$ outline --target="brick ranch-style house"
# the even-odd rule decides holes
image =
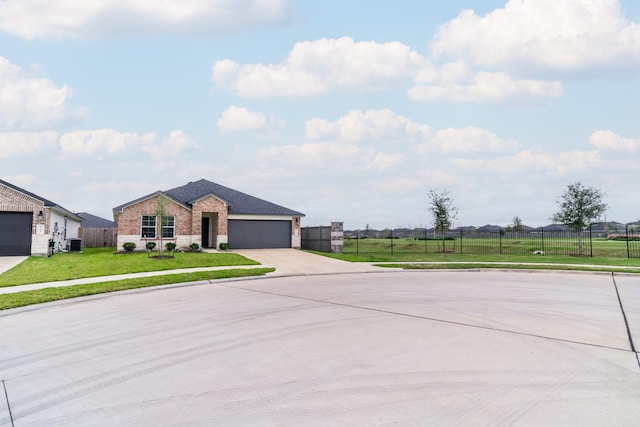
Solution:
[[[265,248],[301,248],[301,218],[304,214],[209,181],[202,179],[165,191],[157,191],[112,209],[118,229],[117,246],[120,250],[125,242],[134,242],[137,248],[144,248],[147,241],[158,241],[160,236],[157,215],[159,198],[165,198],[165,210],[168,216],[165,225],[162,230],[164,242],[174,241],[179,249],[186,249],[194,242],[205,248],[219,248],[221,243],[227,243],[230,249]]]
[[[55,203],[0,179],[0,256],[46,256],[49,252],[49,242],[53,240],[53,250],[66,250],[69,239],[77,238],[82,219],[75,214]]]

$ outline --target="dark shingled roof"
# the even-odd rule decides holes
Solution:
[[[83,212],[81,213],[76,213],[76,215],[83,219],[82,228],[113,228],[117,227],[117,223],[113,221],[102,218],[88,213]]]
[[[176,200],[188,205],[192,205],[199,199],[209,195],[212,195],[226,202],[229,207],[229,214],[279,215],[292,216],[304,216],[304,214],[241,192],[203,179],[165,191],[167,195]]]
[[[296,216],[304,217],[304,214],[270,202],[255,197],[227,187],[203,179],[162,192],[159,191],[114,208],[114,212],[120,211],[125,207],[158,194],[164,194],[177,202],[187,206],[192,206],[197,200],[210,195],[222,200],[229,206],[228,214],[261,215]]]

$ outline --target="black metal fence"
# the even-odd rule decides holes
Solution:
[[[550,228],[540,228],[524,231],[513,231],[512,229],[495,227],[492,231],[472,228],[463,228],[436,234],[433,229],[407,229],[365,230],[345,231],[344,242],[344,253],[353,254],[382,253],[394,254],[411,253],[499,254],[510,255],[548,255],[623,258],[640,258],[640,236],[633,227],[626,226],[625,233],[612,234],[607,237],[596,237],[591,229],[580,232]]]

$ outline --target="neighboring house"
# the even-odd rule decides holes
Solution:
[[[117,240],[117,224],[113,221],[109,220],[84,212],[80,213],[75,214],[84,220],[79,230],[78,234],[82,241],[82,247],[111,247],[116,246]]]
[[[0,256],[35,255],[47,256],[50,238],[54,240],[55,250],[65,249],[67,245],[67,239],[77,238],[82,219],[73,213],[53,202],[4,181],[0,179]]]
[[[144,248],[147,241],[159,241],[159,232],[157,214],[159,198],[165,198],[168,220],[162,230],[163,242],[174,241],[178,248],[186,248],[194,242],[205,248],[218,248],[221,243],[228,243],[230,249],[257,248],[301,248],[300,220],[304,214],[203,179],[165,191],[158,191],[119,206],[113,209],[115,221],[118,225],[117,247],[120,249],[125,242],[134,242],[138,248]]]

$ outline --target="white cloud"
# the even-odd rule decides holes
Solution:
[[[149,143],[143,146],[142,150],[151,156],[156,161],[171,159],[188,150],[197,147],[197,145],[187,134],[180,130],[173,130],[168,137],[159,142],[153,140],[145,141]]]
[[[141,195],[153,192],[159,190],[157,187],[157,183],[151,183],[144,181],[140,182],[124,181],[90,181],[79,187],[79,192],[82,193],[100,195],[109,194],[116,195],[124,193],[127,194],[136,194]],[[123,203],[126,200],[122,200]]]
[[[489,152],[499,152],[512,151],[518,148],[518,144],[515,140],[507,139],[503,139],[494,133],[487,130],[476,127],[467,127],[465,128],[450,128],[437,131],[434,137],[427,142],[416,146],[416,151],[423,154],[430,149],[436,149],[444,153],[466,153]]]
[[[429,137],[432,133],[428,125],[415,123],[405,117],[396,114],[388,109],[363,111],[357,110],[350,111],[336,121],[330,122],[324,119],[313,119],[305,122],[305,136],[307,140],[333,139],[352,143],[380,141],[423,140]]]
[[[258,112],[254,112],[242,107],[231,106],[223,112],[221,117],[217,122],[219,130],[224,133],[229,133],[255,131],[262,129],[267,125],[267,119],[264,113]]]
[[[430,45],[430,49],[435,57],[443,56],[466,60],[478,66],[491,68],[498,67],[504,70],[517,70],[523,73],[530,73],[536,70],[571,72],[588,68],[602,68],[637,69],[640,65],[640,24],[628,21],[623,14],[618,0],[509,0],[505,7],[497,9],[483,16],[479,16],[472,10],[464,10],[456,18],[440,27]]]
[[[17,174],[19,175],[7,176],[3,176],[2,179],[16,186],[21,188],[25,188],[33,184],[36,180],[36,176],[29,174]]]
[[[560,174],[564,174],[575,171],[580,171],[600,165],[603,162],[599,155],[598,151],[581,151],[577,150],[562,152],[533,152],[529,150],[524,150],[509,156],[503,156],[490,159],[453,159],[452,162],[459,170],[475,173],[521,174],[532,171],[553,172]]]
[[[560,96],[562,92],[561,82],[524,79],[515,79],[503,72],[474,71],[465,61],[455,61],[438,67],[422,55],[401,43],[356,42],[347,36],[337,39],[323,39],[295,44],[286,59],[278,64],[239,64],[229,59],[217,61],[212,67],[212,78],[219,89],[233,90],[243,97],[315,96],[334,90],[381,90],[404,84],[412,79],[416,85],[407,92],[413,100],[429,102],[438,101],[461,102],[501,102],[510,100],[523,101]]]
[[[155,133],[149,133],[143,134],[124,132],[119,132],[112,129],[102,129],[98,130],[76,131],[65,133],[61,138],[60,143],[62,152],[66,154],[75,155],[89,155],[97,153],[106,153],[111,155],[123,152],[131,146],[153,144],[157,137]]]
[[[448,187],[455,185],[465,179],[441,169],[425,169],[419,170],[414,174],[386,177],[383,179],[374,179],[371,184],[378,191],[390,192],[396,194],[404,192],[409,192],[419,194],[422,192],[426,200],[426,192],[429,188]]]
[[[514,79],[504,72],[478,72],[471,76],[461,73],[451,75],[446,73],[444,66],[440,74],[443,78],[437,79],[431,84],[419,84],[408,90],[408,96],[415,101],[432,102],[440,101],[453,102],[493,102],[497,103],[510,102],[527,102],[534,100],[558,97],[563,94],[562,84],[557,81],[546,81]],[[424,80],[424,76],[419,76],[417,80]]]
[[[377,153],[369,163],[369,168],[380,172],[388,170],[400,165],[404,162],[405,157],[401,154]]]
[[[262,163],[268,166],[271,171],[284,166],[289,172],[296,171],[302,174],[309,174],[312,170],[327,173],[338,171],[346,173],[369,170],[380,172],[392,169],[403,163],[405,156],[398,153],[381,153],[370,147],[363,147],[355,145],[332,142],[323,142],[313,143],[309,142],[298,145],[274,146],[261,149],[258,154]]]
[[[293,168],[306,168],[322,169],[328,166],[339,167],[339,165],[350,167],[355,166],[359,159],[368,155],[366,150],[355,145],[348,145],[331,142],[325,142],[321,143],[305,143],[298,145],[275,146],[262,149],[258,152],[259,156],[263,162],[267,163],[272,167],[281,164],[289,165]]]
[[[114,0],[110,1],[98,0],[68,0],[53,2],[46,0],[5,0],[0,3],[0,30],[28,39],[107,37],[118,37],[136,35],[174,34],[196,36],[216,36],[235,33],[250,28],[278,25],[288,21],[292,14],[293,6],[290,0],[247,0],[239,2],[232,0],[187,0],[158,2],[154,0]]]
[[[58,133],[54,131],[44,131],[42,132],[0,132],[0,159],[28,155],[41,155],[55,147],[58,141]]]
[[[634,152],[640,148],[640,138],[625,138],[610,131],[599,130],[591,134],[589,139],[591,144],[597,148],[605,150]]]
[[[229,59],[218,61],[213,65],[212,77],[218,88],[233,90],[243,97],[306,96],[318,95],[334,89],[342,90],[365,89],[370,90],[383,89],[403,81],[415,74],[426,64],[425,58],[405,45],[397,42],[377,43],[372,41],[356,42],[347,36],[337,39],[324,39],[296,43],[285,60],[278,64],[251,64],[241,65]]]
[[[68,118],[73,115],[67,109],[66,103],[71,94],[71,90],[66,85],[57,86],[48,78],[39,78],[30,76],[19,67],[10,63],[6,58],[0,56],[0,122],[8,128],[13,129],[41,128]]]

